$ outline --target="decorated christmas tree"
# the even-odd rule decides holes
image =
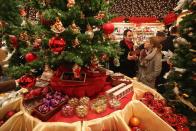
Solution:
[[[45,65],[55,71],[60,65],[71,65],[71,68],[75,68],[80,69],[80,67],[85,67],[92,71],[96,70],[97,66],[108,61],[112,57],[115,59],[114,63],[118,63],[119,48],[118,44],[113,41],[111,33],[113,32],[114,26],[108,22],[112,17],[112,15],[108,13],[108,7],[112,4],[105,0],[54,0],[56,1],[48,0],[20,0],[12,2],[10,2],[15,4],[6,4],[7,1],[0,4],[7,10],[1,10],[1,21],[7,19],[4,21],[10,22],[8,31],[5,27],[1,34],[1,38],[5,41],[9,49],[9,51],[14,53],[10,60],[8,71],[13,78],[19,78],[25,74],[33,73],[35,75],[41,75],[45,66]],[[20,18],[16,17],[20,14]]]
[[[195,14],[196,8],[196,2],[194,1],[182,1],[184,0],[180,1],[178,7],[175,8],[176,11],[180,12],[180,9],[188,9],[189,11],[179,24],[179,30],[181,37],[177,38],[174,42],[176,48],[174,54],[172,58],[172,65],[173,67],[169,73],[168,79],[168,83],[167,88],[165,93],[165,97],[167,98],[169,103],[173,106],[174,106],[177,111],[185,115],[189,118],[190,122],[190,126],[194,127],[196,123],[195,115],[196,109],[196,99],[195,95],[196,89],[196,29],[194,25],[196,24],[196,12]]]

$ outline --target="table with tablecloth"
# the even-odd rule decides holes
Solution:
[[[91,112],[83,119],[79,118],[75,116],[66,118],[62,116],[61,112],[56,113],[53,117],[48,120],[48,122],[44,122],[30,115],[23,106],[22,102],[22,98],[19,98],[11,103],[4,106],[0,109],[0,119],[4,115],[7,110],[16,109],[19,111],[4,123],[0,128],[0,131],[59,131],[63,130],[70,131],[129,131],[130,127],[128,126],[129,120],[132,116],[138,117],[141,121],[141,126],[145,129],[151,131],[157,131],[158,128],[161,131],[174,131],[174,129],[164,121],[150,109],[145,105],[141,102],[139,100],[142,96],[143,93],[147,91],[152,93],[158,98],[164,99],[163,97],[153,89],[137,81],[132,79],[133,88],[133,92],[127,95],[121,99],[121,106],[119,110],[114,110],[109,108],[104,112],[100,114],[96,114]]]

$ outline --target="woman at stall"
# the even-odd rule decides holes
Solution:
[[[140,52],[139,61],[139,67],[138,76],[138,80],[152,88],[155,88],[155,82],[157,75],[158,77],[160,73],[162,68],[162,63],[161,61],[162,57],[161,48],[160,39],[157,37],[150,37],[149,39],[145,41],[144,46],[144,50],[143,48]]]

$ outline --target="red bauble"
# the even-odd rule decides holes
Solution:
[[[9,35],[9,40],[11,44],[12,44],[14,48],[17,48],[18,46],[18,41],[16,36],[14,35]]]
[[[133,118],[130,118],[129,123],[130,126],[139,126],[140,125],[140,121],[139,118],[135,117],[131,117]]]
[[[136,126],[134,127],[133,128],[132,126],[131,131],[142,131],[142,129],[140,127]]]
[[[23,88],[30,88],[34,86],[36,81],[37,80],[33,77],[29,75],[26,75],[22,76],[19,80],[19,86]]]
[[[59,53],[63,51],[66,45],[66,43],[64,39],[63,38],[53,37],[49,40],[49,47],[50,47],[52,52],[57,53]]]
[[[20,16],[24,16],[23,17],[27,15],[27,11],[26,13],[25,9],[21,9],[19,10]]]
[[[26,62],[31,62],[37,59],[37,55],[33,53],[30,52],[26,54],[25,57]]]
[[[13,111],[8,111],[5,116],[5,118],[6,120],[13,116],[16,112],[12,110]]]
[[[177,125],[176,131],[190,131],[190,129],[189,128],[185,126],[179,125],[178,127]]]
[[[113,24],[109,22],[110,23],[107,23],[103,24],[102,28],[105,34],[111,34],[114,30],[114,25]]]
[[[0,128],[4,123],[4,121],[2,120],[0,120]]]

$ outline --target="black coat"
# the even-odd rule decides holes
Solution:
[[[123,39],[121,42],[120,40],[120,44],[121,50],[122,48],[124,52],[123,55],[120,56],[120,64],[119,71],[124,74],[130,77],[134,77],[136,75],[137,65],[136,66],[137,62],[134,60],[128,60],[127,57],[129,53],[129,52],[133,51],[133,48],[129,49],[127,45],[125,43]]]

